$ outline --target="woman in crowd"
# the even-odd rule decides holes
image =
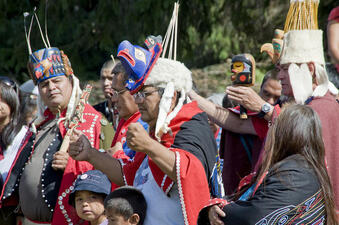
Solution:
[[[17,204],[16,200],[8,196],[4,196],[5,188],[12,169],[12,166],[17,157],[22,142],[27,131],[27,127],[19,125],[19,101],[18,88],[15,82],[9,78],[4,76],[0,76],[0,177],[0,213],[0,224],[15,224],[15,216],[13,212]]]
[[[199,224],[206,224],[207,219],[212,225],[227,224],[225,225],[240,224],[326,224],[333,225],[337,224],[334,208],[333,192],[329,177],[327,173],[325,159],[324,144],[322,139],[321,124],[318,115],[310,107],[302,105],[292,105],[286,107],[276,120],[269,132],[265,147],[266,153],[265,157],[254,183],[234,201],[229,201],[218,199],[211,200],[210,206],[206,207],[201,211]]]

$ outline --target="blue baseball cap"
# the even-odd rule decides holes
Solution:
[[[78,191],[89,191],[100,194],[108,195],[111,191],[111,183],[106,175],[101,172],[102,171],[96,170],[90,170],[78,176],[77,180],[75,182],[74,188],[71,193],[69,197],[69,203],[70,205],[74,205],[75,192]]]
[[[140,90],[144,84],[155,63],[160,55],[162,51],[161,36],[148,36],[145,42],[146,49],[137,45],[132,45],[129,41],[125,40],[119,44],[117,56],[120,60],[128,75],[125,87],[133,94]]]

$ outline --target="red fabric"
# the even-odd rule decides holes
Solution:
[[[20,147],[8,173],[8,175],[5,181],[4,182],[2,190],[1,189],[0,199],[2,199],[4,194],[6,184],[8,183],[10,176],[11,173],[15,164],[19,157],[23,149],[29,140],[32,135],[32,132],[28,131],[26,134],[26,135],[22,141],[22,143]],[[4,200],[4,202],[0,201],[0,208],[3,206],[11,206],[18,205],[18,198],[16,195],[12,195],[11,197]]]
[[[253,126],[257,134],[257,135],[260,139],[262,141],[264,140],[267,134],[268,128],[268,123],[264,118],[260,118],[255,116],[254,115],[251,119]]]
[[[4,158],[2,147],[0,145],[0,160],[3,160]]]
[[[337,22],[339,22],[339,6],[338,6],[333,9],[331,11],[328,18],[328,21],[332,21],[333,20]]]
[[[128,120],[126,120],[122,118],[120,120],[114,137],[112,143],[111,147],[116,146],[114,145],[118,142],[121,142],[122,146],[126,141],[126,135],[128,128],[128,126],[132,123],[136,123],[139,119],[141,116],[140,112],[138,111],[132,115]],[[128,160],[129,158],[129,157],[125,155],[123,149],[119,150],[112,156],[115,158],[119,159]]]
[[[192,154],[184,150],[180,149],[173,149],[171,150],[180,153],[180,178],[177,172],[177,179],[181,184],[185,207],[184,209],[182,203],[183,212],[187,211],[186,212],[187,216],[188,224],[194,225],[197,224],[198,216],[200,211],[209,200],[210,198],[209,185],[208,187],[207,179],[198,179],[200,178],[204,178],[206,177],[204,169],[200,161]]]
[[[237,114],[240,114],[240,106],[236,106],[232,108],[228,108],[229,110]],[[247,110],[247,115],[250,116],[254,116],[258,114],[257,112],[252,112],[254,111]]]
[[[96,111],[93,107],[88,104],[86,104],[84,111],[84,117],[85,122],[79,124],[78,130],[89,130],[94,123],[93,132],[94,137],[91,137],[90,132],[83,132],[89,140],[94,139],[94,147],[98,149],[99,147],[99,138],[101,127],[100,121],[101,119],[101,114]],[[58,197],[67,189],[69,188],[76,179],[78,175],[94,168],[90,163],[83,161],[76,161],[69,157],[68,163],[65,169],[62,181],[60,186],[59,193]],[[55,207],[53,216],[52,225],[67,225],[69,224],[62,213],[58,203],[58,201]],[[78,224],[80,219],[77,215],[75,210],[72,206],[68,205],[68,199],[69,195],[65,196],[62,201],[66,211],[73,223],[74,224]],[[64,136],[66,132],[66,130],[63,123],[59,125],[60,129],[60,133]],[[49,116],[48,118],[50,119],[53,117]],[[95,117],[97,119],[94,121]]]
[[[128,128],[128,126],[132,123],[136,123],[141,116],[141,115],[139,111],[136,112],[136,113],[131,116],[128,120],[126,120],[122,118],[120,120],[114,137],[112,143],[111,147],[116,146],[114,145],[118,142],[121,142],[122,146],[126,141],[126,135]],[[119,159],[126,163],[126,162],[131,159],[124,153],[123,149],[116,151],[113,155],[114,158]],[[111,185],[112,186],[111,189],[112,191],[119,187],[119,186],[112,182]]]
[[[223,180],[225,192],[226,196],[227,195],[233,194],[238,186],[242,178],[254,171],[256,166],[260,159],[260,155],[262,154],[263,146],[264,139],[267,133],[268,127],[268,123],[265,119],[254,116],[250,116],[252,123],[257,135],[245,135],[236,133],[223,129],[220,145],[220,155],[224,160],[224,165],[222,173]],[[246,139],[251,139],[253,143],[253,146],[251,150],[251,162],[245,148],[241,140],[241,135]],[[246,142],[247,146],[250,143]]]
[[[242,178],[240,182],[239,183],[237,190],[238,192],[245,186],[246,186],[251,183],[253,178],[255,177],[256,173],[257,172],[252,172],[254,173],[251,173],[248,175]]]
[[[176,154],[180,157],[180,178],[176,178],[180,181],[182,189],[184,205],[183,210],[187,214],[188,224],[197,224],[198,214],[200,210],[209,200],[210,196],[208,184],[206,179],[201,179],[201,177],[206,177],[204,169],[199,159],[196,158],[193,154],[181,149],[169,149],[172,151],[177,152]],[[168,148],[174,143],[175,136],[180,130],[181,125],[189,120],[195,115],[202,112],[198,107],[197,102],[193,102],[184,105],[175,118],[171,122],[169,125],[172,131],[172,135],[168,133],[161,137],[161,143]],[[128,185],[133,185],[136,172],[140,166],[146,155],[145,153],[137,152],[132,163],[122,164],[125,178]],[[173,181],[159,169],[157,165],[149,157],[149,166],[155,180],[161,189],[166,193],[167,189],[172,185]],[[162,184],[165,177],[165,182]],[[176,158],[177,163],[179,159]],[[178,187],[180,189],[179,184]]]
[[[312,108],[317,112],[321,122],[322,126],[322,133],[325,146],[325,152],[327,164],[327,168],[333,187],[335,197],[335,201],[337,209],[339,209],[339,164],[338,165],[339,157],[339,140],[338,136],[339,132],[339,104],[336,102],[334,97],[328,92],[324,97],[317,97],[312,100],[309,105]],[[339,214],[339,210],[337,211]]]

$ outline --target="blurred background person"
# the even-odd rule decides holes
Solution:
[[[118,115],[117,111],[115,107],[115,103],[112,99],[112,87],[111,89],[112,83],[113,75],[112,71],[118,61],[113,62],[113,60],[107,60],[103,65],[100,71],[100,81],[101,87],[105,97],[105,100],[93,106],[97,111],[101,113],[102,117],[101,121],[100,121],[103,131],[100,136],[100,141],[102,149],[106,150],[110,148],[114,137],[115,131],[117,127],[118,121]]]
[[[266,115],[272,113],[275,104],[277,104],[281,94],[281,86],[275,70],[267,72],[262,82],[259,95],[251,87],[238,86],[234,87],[228,86],[226,99],[224,99],[224,103],[231,107],[226,109],[211,102],[192,91],[189,94],[192,100],[196,100],[200,108],[206,112],[210,120],[217,124],[223,128],[220,144],[220,157],[224,160],[223,173],[223,182],[226,195],[234,193],[239,184],[240,180],[255,170],[260,161],[261,150],[268,130],[268,122],[265,118]],[[255,112],[248,110],[248,119],[244,120],[239,118],[240,106],[232,107],[238,99],[244,100],[251,103],[252,108],[256,108]]]
[[[19,96],[20,96],[20,124],[23,125],[27,125],[27,126],[33,122],[36,117],[37,113],[37,99],[39,94],[38,87],[34,84],[32,80],[28,80],[19,87],[20,92]]]
[[[20,153],[21,144],[27,131],[27,126],[20,126],[19,121],[19,109],[20,105],[17,84],[9,78],[4,76],[0,76],[0,188],[1,192],[0,197],[0,224],[15,224],[16,218],[16,213],[14,212],[18,204],[17,198],[13,195],[11,185],[8,178],[13,170],[12,166],[16,160],[16,156]]]
[[[327,64],[327,68],[329,79],[338,89],[339,87],[339,6],[333,8],[329,15],[328,20],[327,31],[328,51],[331,57],[333,64]]]

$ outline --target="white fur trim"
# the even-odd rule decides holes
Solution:
[[[293,63],[289,66],[288,70],[291,86],[293,91],[293,95],[297,104],[304,104],[304,103],[307,99],[307,98],[311,96],[313,91],[312,86],[312,76],[307,65],[308,64],[302,64],[299,68],[299,66]]]
[[[178,188],[179,196],[182,209],[184,220],[184,224],[186,225],[190,224],[188,222],[188,219],[186,209],[184,198],[183,190],[182,187],[180,171],[180,154],[179,152],[175,152],[176,154],[176,172]]]
[[[192,79],[191,72],[183,63],[169,59],[163,58],[159,58],[155,64],[146,81],[145,80],[145,85],[151,85],[157,87],[165,88],[164,93],[161,100],[160,99],[158,117],[156,125],[155,134],[156,138],[160,141],[160,134],[164,134],[169,132],[170,128],[168,126],[171,121],[177,114],[180,110],[186,98],[186,94],[192,89]],[[180,100],[179,98],[178,103],[171,113],[169,112],[174,91],[177,91],[181,93]]]
[[[329,82],[328,87],[328,88],[331,93],[332,94],[336,96],[339,94],[339,90],[336,88],[332,82]]]
[[[322,30],[291,30],[284,35],[284,43],[280,59],[280,64],[297,63],[303,63],[314,62],[319,64],[324,65],[325,63],[323,48],[323,34]]]
[[[167,83],[167,84],[161,99],[159,105],[159,109],[158,116],[156,124],[155,133],[156,138],[160,141],[160,137],[159,133],[162,129],[164,125],[171,106],[172,99],[174,94],[174,86],[173,82],[172,82]]]
[[[312,96],[319,97],[321,97],[325,95],[329,89],[329,82],[326,70],[324,67],[325,66],[320,65],[317,63],[315,63],[316,80],[317,80],[318,85],[314,90]]]
[[[168,59],[162,58],[158,58],[158,59],[148,77],[146,81],[145,80],[145,85],[153,85],[153,86],[165,88],[169,82],[173,82],[175,90],[178,91],[185,90],[186,93],[192,89],[192,81],[191,72],[183,63],[176,61]]]

